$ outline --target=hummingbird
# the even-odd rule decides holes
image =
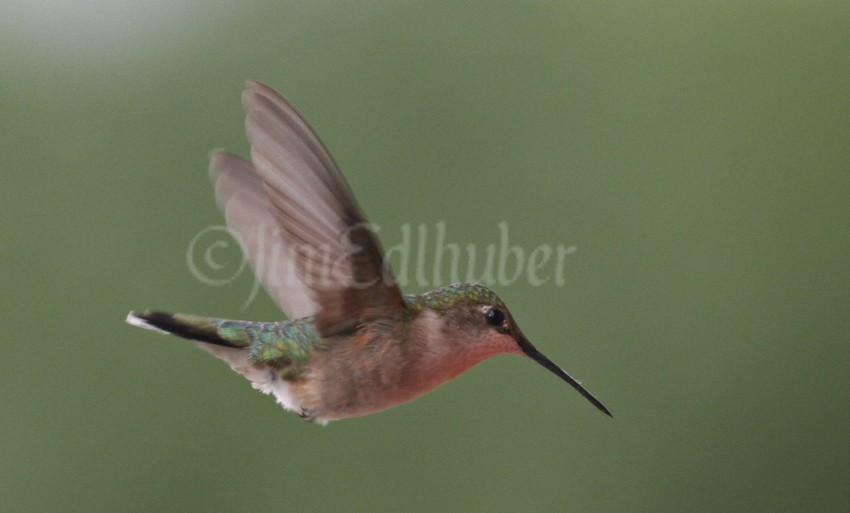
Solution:
[[[265,84],[249,81],[241,99],[247,115],[246,131],[251,147],[249,160],[221,150],[211,153],[209,171],[218,204],[255,275],[289,320],[274,322],[255,322],[158,311],[130,312],[125,320],[128,324],[188,339],[228,364],[262,392],[273,395],[281,406],[316,424],[375,413],[406,403],[449,381],[491,356],[507,353],[528,357],[569,384],[603,413],[612,416],[609,410],[575,379],[548,358],[525,337],[503,300],[486,285],[472,282],[447,285],[419,295],[403,294],[395,281],[375,233],[336,164],[314,130],[290,102]]]

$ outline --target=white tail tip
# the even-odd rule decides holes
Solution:
[[[125,320],[130,325],[158,332],[164,334],[170,334],[170,333],[157,327],[152,325],[145,320],[139,317],[132,311],[128,313],[128,314]]]

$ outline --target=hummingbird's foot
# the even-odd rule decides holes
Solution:
[[[311,416],[309,412],[309,411],[302,407],[301,407],[300,411],[298,414],[303,421],[311,423],[315,421],[315,417]]]

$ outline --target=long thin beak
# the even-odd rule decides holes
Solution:
[[[545,368],[565,381],[569,384],[597,408],[608,416],[613,417],[610,411],[598,399],[582,386],[580,382],[576,380],[533,346],[521,333],[517,338],[520,347],[525,354]]]

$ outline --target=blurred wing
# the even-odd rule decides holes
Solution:
[[[319,305],[313,300],[310,292],[299,278],[294,258],[287,258],[285,237],[281,228],[274,216],[272,207],[263,188],[263,183],[250,162],[238,156],[223,152],[215,152],[211,158],[209,172],[214,185],[217,203],[224,214],[229,230],[240,245],[256,277],[279,307],[292,319],[314,315],[320,311]]]
[[[257,82],[249,82],[242,98],[247,115],[246,130],[252,146],[252,161],[271,205],[273,215],[283,229],[283,237],[297,266],[300,278],[311,292],[320,309],[316,323],[322,336],[329,336],[347,331],[370,319],[400,315],[404,308],[402,296],[383,258],[383,253],[373,230],[332,158],[310,126],[291,104],[270,88]]]

